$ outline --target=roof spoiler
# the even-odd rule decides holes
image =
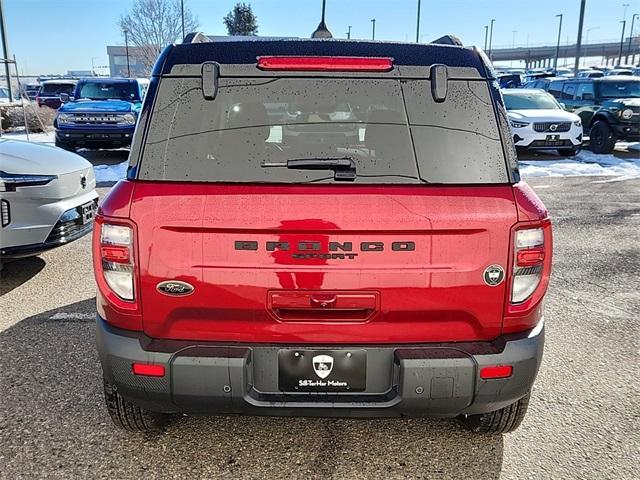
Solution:
[[[459,37],[452,35],[445,35],[432,41],[429,43],[431,44],[446,45],[463,46],[463,44]]]

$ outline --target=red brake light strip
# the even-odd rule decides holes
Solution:
[[[257,67],[263,70],[315,71],[348,71],[371,72],[390,71],[393,67],[393,58],[385,57],[357,57],[325,56],[262,56],[258,58]]]

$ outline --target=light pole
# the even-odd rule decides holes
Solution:
[[[577,35],[576,50],[576,54],[574,68],[574,77],[578,76],[579,65],[581,52],[582,38],[584,21],[584,17],[586,4],[586,0],[581,0],[578,29]]]
[[[495,20],[496,19],[491,19],[490,25],[489,42],[489,58],[491,62],[492,60],[492,43],[493,27]]]
[[[185,26],[184,7],[184,0],[181,0],[181,17],[182,35],[182,39],[184,39],[185,35]]]
[[[627,8],[631,5],[627,3],[625,3],[621,5],[623,8],[623,20],[626,20],[626,16]]]
[[[421,0],[418,0],[417,7],[416,31],[416,43],[419,43],[420,35],[420,20],[421,4]]]
[[[350,24],[348,27],[348,32],[346,33],[347,35],[347,39],[350,39],[351,37],[351,31],[352,27]]]
[[[589,32],[596,29],[598,29],[601,27],[591,27],[586,30],[585,41],[585,45],[588,45],[589,39]],[[583,65],[586,65],[586,56],[585,56]]]
[[[372,40],[375,40],[375,29],[376,19],[374,18],[375,19],[371,19],[372,25]]]
[[[515,30],[513,30],[512,33],[512,49],[515,49],[515,39],[517,31]],[[510,63],[511,68],[513,65],[513,59]]]
[[[3,54],[4,63],[7,88],[8,92],[9,102],[12,102],[14,100],[12,87],[11,82],[10,70],[9,63],[9,48],[8,44],[4,13],[3,9],[2,0],[0,0],[0,35],[2,40]]]
[[[623,49],[624,37],[626,25],[626,20],[622,20],[620,23],[622,24],[622,30],[620,43],[619,52],[618,66],[622,64],[622,53]]]
[[[635,19],[640,18],[640,14],[633,14],[632,17],[631,25],[629,33],[629,39],[628,43],[627,52],[625,63],[629,62],[628,61],[628,58],[631,54],[631,47],[633,35]],[[632,60],[633,62],[633,57]]]
[[[560,43],[562,26],[563,14],[559,14],[555,16],[559,18],[559,22],[558,33],[556,49],[554,64],[554,71],[558,70],[557,69],[558,59],[559,55]]]
[[[489,29],[488,25],[485,25],[484,27],[485,31],[484,46],[484,50],[486,53],[487,49],[488,33],[488,29]]]
[[[588,44],[589,38],[589,32],[596,29],[598,29],[601,27],[591,27],[586,30],[585,39],[584,45]]]
[[[323,0],[322,5],[321,21],[315,31],[312,33],[311,38],[332,38],[332,35],[325,23],[326,0]]]
[[[130,67],[129,49],[128,42],[128,30],[124,28],[125,42],[126,61],[127,63],[127,78],[131,78]]]

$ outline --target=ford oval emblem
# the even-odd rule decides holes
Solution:
[[[158,283],[156,288],[160,293],[171,296],[186,296],[192,294],[194,290],[194,287],[188,283],[182,281],[176,280],[169,280]]]

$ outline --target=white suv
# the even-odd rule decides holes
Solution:
[[[32,256],[47,250],[70,242],[90,232],[93,226],[93,218],[97,208],[98,195],[95,190],[96,183],[93,168],[89,162],[77,155],[55,147],[13,140],[2,139],[0,143],[0,264],[9,259]]]
[[[557,150],[562,156],[572,156],[576,155],[582,143],[582,123],[578,115],[565,111],[561,105],[549,94],[541,90],[531,89],[511,89],[502,91],[509,119],[515,147],[533,150]]]

